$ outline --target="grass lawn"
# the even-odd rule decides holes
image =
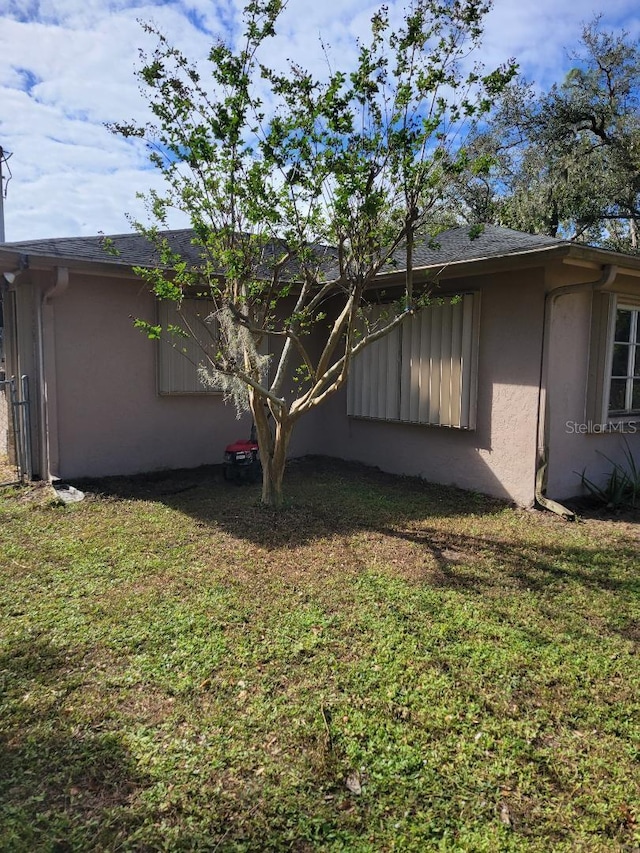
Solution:
[[[89,484],[83,504],[57,505],[48,489],[0,489],[0,850],[7,851],[472,851],[636,851],[639,845],[640,525],[632,520],[567,523],[553,516],[513,509],[497,501],[353,466],[306,462],[292,465],[286,484],[290,505],[278,515],[257,507],[258,487],[226,484],[216,469]]]

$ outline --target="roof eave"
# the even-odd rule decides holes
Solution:
[[[605,264],[613,264],[632,273],[636,272],[640,273],[640,256],[625,255],[614,251],[579,245],[566,242],[554,245],[500,254],[435,264],[429,264],[414,268],[414,274],[421,274],[439,281],[500,272],[515,268],[522,269],[540,267],[556,261],[595,269]],[[377,281],[391,284],[403,277],[405,271],[396,269],[379,275]]]
[[[623,255],[614,251],[565,242],[557,244],[501,254],[414,267],[414,274],[432,278],[441,281],[506,271],[515,267],[521,269],[543,266],[556,261],[595,269],[605,264],[614,264],[632,274],[640,275],[640,256]],[[133,270],[136,266],[144,267],[152,265],[142,263],[138,264],[126,262],[116,258],[98,261],[68,256],[21,253],[14,246],[7,250],[0,245],[0,272],[16,270],[26,254],[29,270],[44,271],[60,266],[89,275],[125,278],[135,277]],[[399,284],[404,277],[404,269],[395,269],[378,275],[376,282],[383,285]]]
[[[133,269],[137,266],[147,266],[143,264],[134,264],[115,259],[111,260],[98,261],[75,257],[68,257],[56,255],[44,255],[18,252],[14,249],[6,250],[0,246],[0,272],[10,271],[18,267],[21,258],[27,258],[26,269],[33,271],[45,271],[60,267],[82,272],[87,275],[118,277],[131,277],[135,275]]]

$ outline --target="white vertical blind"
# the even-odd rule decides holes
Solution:
[[[475,425],[477,350],[479,307],[479,293],[467,293],[454,300],[428,306],[412,317],[392,333],[367,347],[354,359],[348,388],[348,412],[350,416],[472,429]]]

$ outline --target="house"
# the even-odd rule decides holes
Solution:
[[[611,468],[611,460],[623,461],[626,447],[640,456],[640,258],[489,225],[473,240],[466,228],[452,229],[416,252],[417,274],[437,280],[437,300],[386,338],[375,343],[355,360],[347,388],[298,423],[290,455],[321,454],[377,465],[384,470],[491,494],[528,506],[545,496],[560,501],[581,493],[581,472],[600,482]],[[150,341],[133,326],[132,317],[154,318],[172,308],[158,303],[131,268],[155,262],[149,244],[137,234],[112,237],[119,255],[108,254],[100,238],[40,240],[0,245],[6,377],[27,377],[28,387],[15,392],[29,418],[24,430],[30,439],[30,473],[36,477],[70,479],[219,463],[224,446],[248,430],[218,393],[200,383],[195,366],[170,347]],[[380,277],[380,286],[392,290],[402,273],[395,269]],[[189,250],[189,231],[170,232],[175,245]]]

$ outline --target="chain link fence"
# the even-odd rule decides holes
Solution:
[[[0,379],[0,485],[32,479],[29,410],[29,388],[27,376],[23,376],[18,384],[15,379]]]
[[[10,383],[6,381],[0,381],[0,485],[17,481],[18,477],[17,465],[13,464],[12,458],[15,462],[15,453],[12,453],[13,437],[12,415],[10,387]]]

